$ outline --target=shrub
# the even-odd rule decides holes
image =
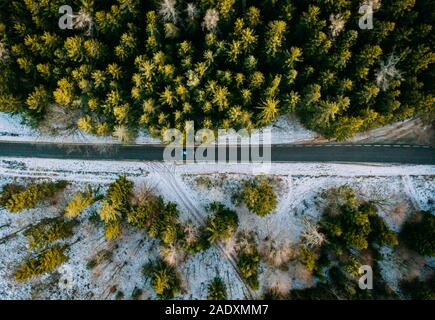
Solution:
[[[124,298],[124,293],[121,291],[117,291],[115,298],[117,300],[123,300]]]
[[[200,176],[196,178],[195,181],[197,185],[197,186],[202,187],[207,189],[211,189],[213,186],[213,180],[209,177]]]
[[[139,288],[135,287],[132,292],[131,296],[133,300],[138,300],[142,294],[144,292]]]
[[[104,249],[99,251],[87,262],[86,267],[88,269],[92,269],[104,261],[111,261],[113,254],[114,253],[110,250]]]
[[[87,260],[86,267],[89,270],[91,270],[97,266],[97,261],[94,259],[92,259],[88,261]]]
[[[287,294],[280,292],[275,288],[268,288],[263,295],[262,299],[265,300],[289,300],[289,296]]]
[[[221,278],[217,276],[209,283],[208,288],[208,300],[226,300],[227,298],[226,288],[225,284]]]
[[[250,211],[260,216],[265,216],[271,212],[276,208],[277,204],[277,197],[270,184],[265,177],[257,177],[253,180],[245,181],[243,184],[241,193],[235,196],[236,202],[241,202],[245,204]]]
[[[401,230],[399,235],[400,239],[404,242],[407,247],[414,250],[418,253],[424,256],[435,256],[435,216],[429,212],[424,211],[417,213],[417,219],[408,219],[403,226]]]
[[[293,289],[290,291],[289,298],[292,300],[333,300],[337,299],[337,296],[333,294],[328,286],[323,284],[320,284],[314,287],[302,289]]]

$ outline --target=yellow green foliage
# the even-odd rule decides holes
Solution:
[[[90,190],[86,191],[88,192],[77,192],[70,201],[67,205],[64,212],[66,217],[70,218],[74,218],[78,216],[89,206],[94,203],[95,199],[93,192]]]
[[[258,177],[254,179],[249,181],[245,181],[243,185],[242,190],[237,200],[243,202],[250,211],[260,216],[264,216],[268,214],[273,211],[276,207],[277,203],[277,199],[276,195],[267,179],[263,177]]]
[[[118,222],[111,222],[105,225],[105,235],[106,239],[110,240],[114,240],[119,238],[121,234],[121,224]]]
[[[30,258],[15,270],[14,275],[15,279],[20,282],[23,282],[35,276],[41,275],[47,272],[52,271],[68,260],[70,258],[65,254],[66,248],[58,245],[49,249],[42,253],[38,256],[34,258]]]
[[[42,221],[26,230],[25,234],[28,240],[28,245],[30,249],[35,249],[40,250],[46,247],[50,244],[58,240],[70,238],[73,234],[73,227],[75,226],[75,222],[71,221],[66,222],[60,219],[43,219]]]
[[[19,190],[15,193],[11,195],[7,202],[6,207],[10,212],[15,213],[22,211],[26,209],[31,209],[36,208],[39,203],[46,199],[50,199],[57,191],[66,188],[67,182],[63,181],[57,182],[49,182],[37,183],[31,184],[24,189],[23,190]]]
[[[307,248],[304,247],[300,249],[299,253],[299,257],[301,262],[309,271],[313,271],[314,270],[316,266],[317,256],[314,252]]]
[[[157,295],[161,299],[172,299],[180,290],[180,282],[179,277],[176,270],[161,260],[155,262],[144,267],[144,274],[150,278],[152,287],[153,287]]]

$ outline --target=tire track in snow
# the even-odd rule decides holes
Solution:
[[[404,176],[402,176],[402,182],[404,189],[406,195],[407,195],[413,206],[415,210],[421,210],[422,206],[420,202],[416,199],[416,195],[418,195],[411,177],[408,175]]]
[[[204,216],[201,211],[194,203],[191,199],[195,194],[193,190],[187,191],[189,189],[188,185],[181,181],[181,177],[168,169],[166,176],[165,182],[167,187],[171,189],[178,199],[183,205],[188,212],[190,211],[195,219],[199,224],[204,224]],[[251,289],[247,284],[244,279],[241,275],[239,270],[237,266],[236,260],[234,256],[226,253],[222,246],[219,244],[215,244],[221,254],[226,257],[229,262],[234,269],[237,277],[245,289],[244,294],[248,297],[246,298],[252,299],[254,295]]]

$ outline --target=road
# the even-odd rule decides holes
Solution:
[[[435,165],[435,147],[431,146],[407,145],[367,145],[354,144],[342,145],[306,145],[300,144],[298,145],[273,145],[271,151],[271,158],[273,162],[360,162],[383,163],[422,164]],[[104,145],[78,144],[33,143],[23,142],[0,142],[0,157],[30,158],[73,159],[85,160],[142,161],[162,161],[164,146],[160,145]],[[194,153],[189,151],[189,156]]]

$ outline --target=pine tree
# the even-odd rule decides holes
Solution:
[[[37,184],[31,184],[23,190],[13,194],[8,200],[6,206],[9,211],[13,213],[21,212],[26,209],[31,209],[36,208],[38,204],[44,200],[49,199],[53,196],[60,190],[64,189],[67,185],[67,181],[60,181],[56,182],[45,182]]]
[[[77,123],[77,128],[82,131],[86,133],[93,133],[94,131],[94,125],[92,120],[90,116],[86,115],[88,116],[82,117],[80,118]]]
[[[269,57],[275,57],[281,48],[285,39],[285,34],[287,25],[285,21],[278,20],[276,21],[271,21],[268,25],[268,30],[266,33],[265,38],[267,39],[266,43],[265,52]]]
[[[239,269],[241,274],[248,284],[253,290],[257,290],[259,288],[258,273],[258,266],[260,262],[260,256],[256,248],[255,248],[249,252],[247,251],[241,251],[238,256],[238,261],[237,265]]]
[[[227,208],[223,205],[219,203],[212,203],[209,208],[213,214],[207,220],[205,228],[209,242],[215,243],[221,240],[226,240],[230,238],[236,231],[238,226],[238,218],[236,212],[233,211]]]
[[[115,221],[114,222],[110,222],[105,225],[104,230],[105,234],[105,238],[109,240],[114,240],[118,239],[121,235],[121,225],[119,222]]]
[[[72,61],[77,62],[81,62],[84,60],[85,56],[84,43],[84,39],[80,36],[73,36],[75,37],[70,37],[66,39],[64,45],[67,52],[67,55]]]
[[[180,290],[180,282],[179,277],[176,270],[172,267],[168,265],[162,260],[158,260],[152,264],[144,267],[144,275],[150,278],[152,287],[153,287],[157,295],[161,299],[172,299]]]
[[[260,216],[264,216],[268,214],[276,208],[277,202],[277,197],[270,184],[264,177],[256,177],[255,179],[251,180],[244,181],[241,192],[235,195],[234,199],[236,203],[244,203],[250,211]]]
[[[226,286],[221,278],[217,276],[209,283],[208,288],[208,300],[226,300],[227,296],[226,290]]]
[[[435,243],[434,239],[435,229],[435,219],[433,215],[429,212],[422,211],[418,213],[418,217],[422,220],[414,219],[408,219],[405,223],[400,232],[400,239],[410,248],[414,250],[420,254],[424,256],[433,256],[435,253]]]
[[[35,112],[40,113],[41,113],[50,102],[50,96],[49,94],[41,84],[40,86],[36,87],[35,87],[34,91],[30,94],[29,95],[26,101],[26,103],[29,109]]]
[[[72,198],[68,203],[65,209],[64,213],[67,218],[75,218],[79,216],[84,210],[95,202],[96,198],[93,191],[89,186],[88,189],[84,192],[76,192]]]
[[[267,125],[271,123],[278,116],[279,112],[279,105],[280,101],[272,98],[270,98],[265,101],[264,101],[262,106],[258,108],[262,109],[262,111],[260,115],[260,120],[259,120],[262,125]]]
[[[44,219],[36,225],[33,225],[26,229],[24,233],[27,238],[28,242],[29,249],[34,250],[40,251],[46,248],[51,244],[59,240],[70,238],[73,234],[73,229],[76,224],[74,221],[65,221],[62,219]]]
[[[20,282],[26,281],[35,276],[41,275],[48,272],[51,272],[69,259],[65,252],[67,247],[57,245],[50,248],[37,257],[35,258],[30,258],[15,270],[14,275],[15,279]]]
[[[174,0],[154,1],[143,7],[138,0],[122,0],[97,4],[90,0],[81,1],[71,17],[73,30],[53,29],[53,20],[59,17],[57,2],[27,0],[20,5],[12,2],[3,4],[0,19],[0,111],[21,112],[29,123],[40,128],[54,127],[48,123],[54,109],[62,109],[71,116],[59,125],[74,130],[79,122],[80,130],[102,136],[111,132],[122,141],[131,142],[138,124],[152,135],[159,135],[167,128],[181,128],[184,120],[193,119],[210,128],[238,126],[260,127],[268,124],[272,118],[289,111],[296,111],[305,125],[328,137],[344,139],[359,131],[421,114],[431,114],[433,98],[427,91],[430,86],[430,69],[435,60],[431,47],[432,25],[425,0],[421,3],[409,0],[379,5],[380,1],[364,1],[374,8],[377,18],[372,31],[360,30],[355,23],[358,15],[349,1],[319,1],[306,5],[275,1],[263,1],[247,7],[233,0],[215,0],[184,3]],[[280,100],[284,106],[266,116],[255,104],[268,99]],[[239,105],[244,119],[228,118],[229,110]],[[142,104],[151,98],[155,103],[154,112],[140,111]],[[352,101],[351,108],[341,108],[338,96],[346,96]],[[322,116],[321,109],[332,110],[337,101],[340,111]],[[209,93],[204,88],[210,81],[220,85]],[[282,78],[278,87],[273,85],[278,75]],[[264,117],[266,121],[251,121]],[[377,93],[374,84],[382,91]],[[321,123],[324,117],[328,123]]]

